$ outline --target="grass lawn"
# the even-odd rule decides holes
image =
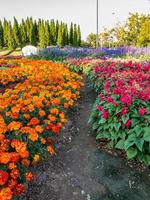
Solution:
[[[22,55],[21,48],[18,48],[14,50],[2,49],[0,51],[0,56],[5,56],[9,55],[16,56]]]

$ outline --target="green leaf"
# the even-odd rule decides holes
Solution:
[[[128,159],[132,159],[132,158],[136,157],[137,153],[137,149],[133,148],[129,148],[127,151],[127,157]]]
[[[129,119],[129,116],[127,115],[125,115],[121,117],[122,120],[125,125],[126,123]]]
[[[96,137],[96,139],[100,139],[104,138],[104,135],[101,133],[99,133]]]
[[[138,125],[137,124],[133,130],[137,133],[136,134],[138,137],[142,131],[142,128]]]
[[[126,140],[124,144],[125,151],[126,149],[127,151],[127,149],[135,144],[134,140]]]
[[[138,138],[135,140],[135,144],[138,149],[142,152],[143,148],[144,141],[143,138]]]
[[[148,127],[147,126],[144,130],[145,132],[143,138],[145,141],[150,142],[150,128]]]
[[[116,145],[115,147],[118,149],[124,149],[124,140],[120,140]]]
[[[144,161],[145,165],[150,166],[150,155],[144,155],[142,160]]]
[[[121,123],[115,123],[114,126],[116,131],[118,132],[121,126]]]

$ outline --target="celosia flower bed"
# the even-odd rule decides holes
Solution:
[[[93,72],[91,76],[94,82],[94,86],[96,90],[99,94],[97,98],[91,115],[90,122],[92,121],[93,129],[97,131],[97,139],[105,138],[109,141],[112,146],[118,149],[124,150],[126,152],[128,159],[136,158],[143,162],[147,165],[150,165],[150,99],[150,64],[133,63],[132,61],[126,62],[105,61],[95,65]]]
[[[13,89],[8,88],[2,93],[0,93],[0,200],[11,200],[15,196],[20,195],[24,190],[24,182],[32,180],[33,176],[31,172],[28,171],[28,167],[32,164],[35,164],[47,155],[47,153],[54,154],[53,140],[52,137],[58,133],[66,121],[66,109],[73,105],[75,101],[79,98],[80,88],[82,84],[81,77],[75,73],[68,70],[65,66],[46,61],[35,61],[23,59],[18,60],[11,60],[11,63],[17,64],[19,67],[12,68],[5,71],[8,78],[1,76],[5,72],[0,70],[1,82],[3,85],[10,82],[17,82]],[[23,82],[18,83],[21,79]],[[7,59],[6,63],[10,61]]]

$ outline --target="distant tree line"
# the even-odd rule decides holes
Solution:
[[[143,47],[150,46],[150,14],[146,15],[141,15],[137,13],[132,14],[131,12],[128,18],[124,24],[122,26],[120,23],[116,24],[116,26],[110,29],[104,29],[104,30],[99,36],[99,45],[101,45],[104,47],[113,47],[128,46],[132,46]],[[96,45],[96,34],[91,33],[88,37],[87,40],[87,41],[91,46],[95,47]]]
[[[0,20],[0,48],[6,47],[10,49],[14,49],[18,47],[22,47],[28,44],[29,44],[41,47],[39,48],[44,48],[51,45],[57,45],[61,47],[66,46],[64,45],[77,46],[81,46],[81,35],[80,26],[72,23],[71,24],[69,28],[68,27],[66,23],[60,22],[57,19],[56,23],[53,19],[51,20],[47,20],[39,19],[38,21],[31,19],[33,18],[22,19],[20,23],[19,24],[15,16],[13,22],[7,20],[5,17],[3,21]]]

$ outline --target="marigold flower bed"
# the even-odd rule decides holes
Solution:
[[[54,153],[53,136],[58,133],[66,121],[66,109],[72,106],[79,96],[82,83],[81,77],[77,74],[68,70],[65,66],[46,61],[37,61],[22,59],[14,60],[16,59],[10,61],[18,66],[4,71],[0,71],[0,79],[1,85],[7,84],[10,82],[17,82],[13,89],[8,88],[2,93],[0,93],[0,200],[11,200],[15,196],[20,195],[24,190],[24,182],[32,180],[33,176],[32,173],[27,168],[32,164],[36,164],[49,153],[52,155]],[[10,62],[9,60],[6,60],[6,64]],[[17,83],[19,81],[24,80],[23,82]],[[4,75],[5,74],[7,75],[8,79]]]

